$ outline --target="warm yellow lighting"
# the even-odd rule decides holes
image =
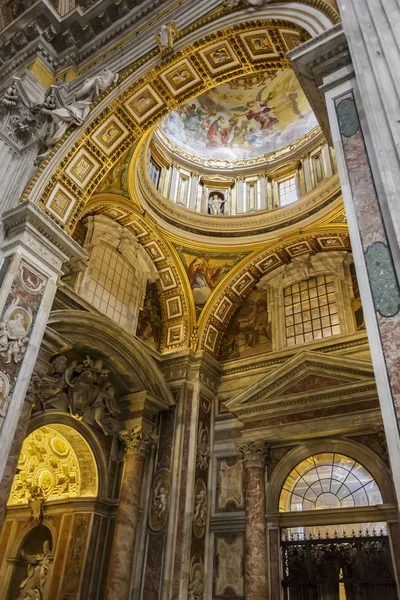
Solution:
[[[33,495],[38,493],[48,500],[73,498],[83,496],[97,496],[97,470],[92,452],[82,436],[72,429],[64,425],[42,426],[32,432],[24,441],[18,464],[18,469],[15,476],[8,504],[13,505],[25,504],[31,499]],[[86,473],[82,478],[82,471]]]

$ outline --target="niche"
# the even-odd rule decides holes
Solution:
[[[29,531],[25,537],[19,549],[16,557],[7,600],[24,600],[29,598],[31,600],[43,600],[47,597],[42,593],[47,589],[50,576],[49,570],[50,566],[50,557],[52,549],[52,536],[50,531],[45,525],[38,525]]]

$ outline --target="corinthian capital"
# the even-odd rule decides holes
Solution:
[[[119,433],[119,438],[123,444],[126,454],[130,454],[137,453],[144,457],[146,452],[151,446],[156,444],[158,436],[150,432],[144,432],[141,426],[134,427],[135,428]]]
[[[235,445],[243,458],[245,468],[258,467],[263,468],[266,460],[269,454],[269,446],[266,442],[262,441],[250,441],[246,442],[241,442]]]

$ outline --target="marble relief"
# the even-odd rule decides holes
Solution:
[[[244,470],[242,460],[236,457],[229,457],[231,458],[219,459],[217,463],[217,511],[227,511],[244,510]]]
[[[204,535],[206,529],[208,513],[208,505],[206,483],[201,479],[196,480],[194,495],[195,493],[195,500],[193,522],[193,529],[194,535],[198,538],[202,538]]]
[[[150,528],[154,531],[159,531],[164,527],[167,521],[168,517],[170,486],[170,476],[168,472],[161,472],[155,477],[152,488],[152,492],[150,506],[149,522]]]
[[[40,305],[47,280],[28,265],[21,261],[0,317],[0,415],[4,416],[7,407],[7,403],[12,394],[13,386],[17,378],[30,339],[31,333]]]
[[[214,580],[214,597],[236,599],[244,597],[244,576],[243,572],[244,552],[244,538],[241,536],[234,539],[228,539],[221,537],[216,537],[216,561],[217,565]]]
[[[203,600],[204,596],[205,580],[205,573],[203,561],[195,555],[193,555],[190,562],[190,572],[189,581],[188,596],[188,600]]]
[[[209,465],[210,451],[210,437],[209,428],[200,420],[198,435],[197,450],[197,456],[196,465],[198,469],[203,470],[207,469]]]

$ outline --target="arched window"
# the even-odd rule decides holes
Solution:
[[[336,453],[319,453],[304,460],[292,470],[285,482],[281,492],[279,506],[279,512],[291,512],[324,509],[330,509],[360,507],[382,504],[382,498],[379,488],[372,476],[361,464],[346,456]]]

